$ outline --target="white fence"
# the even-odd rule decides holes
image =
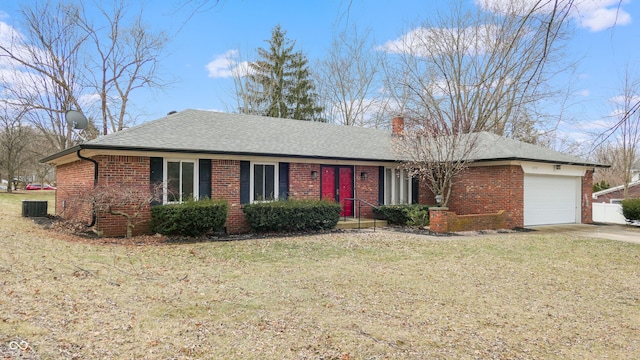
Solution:
[[[622,214],[622,206],[619,204],[601,203],[597,203],[593,202],[592,205],[592,220],[595,222],[606,223],[625,224],[626,220]]]

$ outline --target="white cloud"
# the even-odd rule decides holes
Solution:
[[[584,89],[579,91],[576,93],[580,96],[585,97],[589,97],[590,95],[590,90],[586,89]]]
[[[631,17],[629,13],[617,8],[598,8],[580,15],[579,20],[582,27],[588,28],[590,31],[595,32],[607,29],[617,25],[626,25],[631,23]]]
[[[416,28],[396,40],[391,40],[376,48],[391,53],[411,53],[421,56],[437,56],[451,51],[448,45],[452,43],[454,38],[459,45],[461,50],[468,54],[473,55],[483,54],[487,48],[491,47],[499,35],[498,29],[493,26],[476,26],[478,27],[456,28]]]
[[[628,25],[631,21],[631,15],[623,9],[624,5],[628,4],[630,0],[573,0],[571,3],[571,15],[578,23],[582,28],[586,28],[593,32],[601,31],[614,26],[621,25]],[[524,9],[529,9],[533,6],[537,6],[541,12],[552,10],[555,2],[550,0],[521,0],[517,1],[511,0],[474,0],[479,7],[492,11],[500,12],[521,11]],[[568,5],[570,0],[560,0],[559,6]],[[514,9],[514,5],[520,7]]]
[[[217,78],[228,78],[234,76],[243,76],[247,74],[249,70],[248,62],[244,61],[242,62],[238,62],[238,50],[231,49],[223,54],[217,56],[210,62],[206,66],[208,73],[208,77]]]
[[[23,36],[14,28],[10,25],[5,22],[0,21],[0,43],[5,44],[9,44],[19,42],[23,39]],[[2,17],[0,11],[0,20]]]
[[[609,102],[619,105],[629,104],[633,104],[639,102],[640,102],[640,95],[618,95],[613,97],[609,98]]]

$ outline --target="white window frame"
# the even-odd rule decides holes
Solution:
[[[278,200],[279,196],[278,192],[279,188],[279,168],[278,163],[270,162],[250,162],[250,202],[254,203],[255,202],[269,202]],[[254,170],[256,165],[267,165],[274,166],[274,196],[273,200],[256,200],[254,197],[255,191],[254,174]]]
[[[400,168],[384,167],[384,199],[385,205],[392,205],[411,204],[412,200],[412,177],[408,175],[408,171]],[[392,171],[391,182],[388,185],[387,171]]]
[[[181,200],[168,202],[168,162],[179,162],[181,170],[182,168],[182,163],[194,163],[193,186],[194,192],[193,196],[194,200],[198,200],[199,190],[199,161],[196,159],[170,158],[165,158],[163,164],[163,204],[174,203],[182,203],[185,199],[179,199]],[[181,178],[179,180],[179,189],[182,189],[182,172],[180,171]],[[183,196],[180,192],[180,198]]]

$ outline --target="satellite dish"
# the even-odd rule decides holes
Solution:
[[[65,117],[67,124],[75,129],[81,130],[86,128],[88,125],[88,121],[86,117],[80,112],[75,110],[70,110],[65,113]]]

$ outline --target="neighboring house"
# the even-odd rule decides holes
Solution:
[[[621,202],[624,200],[624,185],[620,185],[596,192],[592,194],[593,221],[596,222],[609,223],[626,224],[627,222],[623,215]],[[628,184],[628,198],[640,198],[640,175],[636,170],[631,182]]]
[[[624,198],[624,185],[620,185],[599,191],[592,194],[593,202],[604,203],[620,203]],[[629,183],[628,188],[628,198],[640,198],[640,176],[635,175],[633,181]]]
[[[357,216],[358,207],[349,199],[356,198],[375,204],[392,204],[413,203],[434,204],[433,195],[425,185],[411,178],[400,166],[392,144],[402,133],[405,124],[401,118],[393,119],[393,131],[335,125],[323,123],[195,110],[186,110],[77,145],[41,160],[57,167],[56,211],[61,216],[91,222],[90,212],[74,214],[67,211],[79,192],[89,191],[94,185],[125,184],[140,186],[163,182],[178,191],[165,191],[163,203],[180,201],[190,196],[226,199],[230,206],[226,229],[231,234],[250,230],[242,211],[243,204],[274,199],[324,199],[343,203],[343,216]],[[602,166],[573,156],[488,133],[479,133],[478,150],[466,170],[456,181],[449,204],[450,210],[460,214],[481,214],[506,210],[506,227],[513,228],[542,224],[591,222],[592,175],[595,167]],[[124,235],[124,218],[99,213],[95,226],[109,236]],[[148,222],[136,227],[136,233],[148,232]],[[361,216],[371,216],[372,208],[364,206]],[[149,220],[149,212],[147,208],[143,218]]]

